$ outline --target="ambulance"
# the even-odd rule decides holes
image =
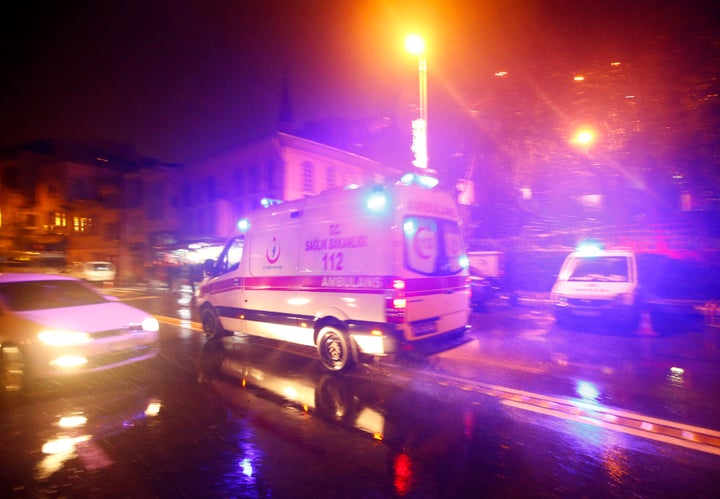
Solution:
[[[217,260],[206,262],[206,276],[197,291],[196,301],[205,334],[209,339],[239,333],[314,347],[323,366],[330,371],[344,371],[355,363],[408,350],[426,353],[464,337],[469,328],[471,310],[467,260],[457,206],[450,194],[414,185],[395,185],[330,190],[314,197],[278,204],[257,211],[240,224],[241,233],[229,240]]]

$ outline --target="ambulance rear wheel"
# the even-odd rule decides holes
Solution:
[[[318,335],[317,346],[320,361],[327,370],[337,372],[346,370],[353,365],[353,357],[350,340],[346,334],[341,330],[332,326],[325,326],[320,331]]]
[[[218,315],[216,311],[213,307],[206,307],[202,313],[202,329],[207,339],[212,339],[224,337],[229,335],[229,333],[223,329]]]

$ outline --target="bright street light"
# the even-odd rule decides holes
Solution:
[[[575,139],[577,143],[583,146],[588,146],[593,142],[595,137],[593,131],[588,129],[584,129],[577,132]]]
[[[418,56],[419,90],[419,117],[412,122],[413,139],[411,148],[415,158],[413,164],[419,168],[428,168],[427,140],[427,64],[425,56],[425,44],[423,38],[418,35],[408,35],[405,40],[406,49],[411,53]]]

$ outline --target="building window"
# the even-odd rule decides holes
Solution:
[[[236,196],[242,196],[244,193],[244,178],[243,171],[239,168],[234,170],[233,175],[233,191]]]
[[[217,198],[216,181],[215,177],[208,177],[206,180],[207,197],[207,201],[213,203]]]
[[[75,216],[73,219],[73,231],[78,234],[92,235],[94,231],[94,222],[93,217],[89,217]]]
[[[337,181],[337,177],[335,168],[331,166],[329,166],[326,170],[326,187],[328,188],[332,188],[336,186]]]
[[[57,227],[67,227],[67,220],[66,213],[60,212],[51,213],[50,221],[50,225]]]
[[[187,207],[192,205],[192,198],[191,187],[187,182],[183,182],[181,189],[181,200],[182,206]]]
[[[266,176],[267,180],[266,185],[271,194],[278,188],[278,184],[279,170],[276,166],[276,162],[271,159],[268,159],[265,164]]]
[[[309,161],[305,161],[302,165],[302,188],[303,192],[311,194],[315,192],[314,165]]]
[[[148,196],[146,206],[146,216],[148,220],[160,220],[164,218],[164,214],[165,184],[161,182],[155,182],[150,187],[148,191]]]
[[[261,183],[260,170],[257,164],[252,164],[249,169],[249,191],[252,193],[258,193],[261,188]]]

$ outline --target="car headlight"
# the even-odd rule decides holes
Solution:
[[[47,345],[52,346],[66,346],[84,344],[90,343],[92,341],[92,337],[87,333],[83,332],[79,332],[56,330],[49,330],[47,331],[43,331],[38,334],[38,339]]]
[[[148,317],[143,320],[142,325],[142,329],[147,332],[155,332],[159,331],[159,324],[158,320],[154,317]]]

